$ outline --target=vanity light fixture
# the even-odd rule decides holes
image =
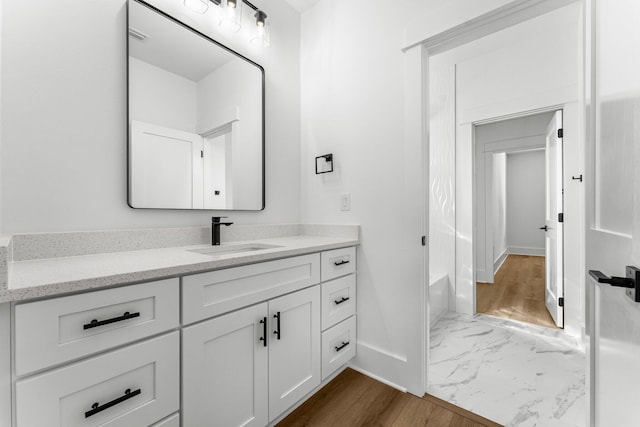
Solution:
[[[252,34],[251,43],[262,47],[266,47],[270,45],[270,26],[267,20],[267,14],[260,10],[256,10],[254,17],[256,18],[256,25],[254,29]]]
[[[238,32],[241,28],[242,10],[242,1],[234,0],[221,0],[220,6],[222,10],[222,14],[219,22],[219,26],[230,30],[234,32]]]
[[[243,4],[254,11],[255,25],[251,33],[251,43],[262,47],[266,47],[270,45],[270,27],[266,13],[258,8],[248,0],[183,0],[183,4],[189,9],[197,13],[203,14],[206,13],[209,7],[209,3],[213,3],[221,8],[222,15],[219,21],[219,26],[237,33],[241,28],[242,22],[242,12]]]

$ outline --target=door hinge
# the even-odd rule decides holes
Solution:
[[[422,236],[421,238],[422,246],[426,246],[426,236]]]
[[[204,153],[202,149],[201,151],[201,158],[205,157],[204,156]]]
[[[563,129],[558,129],[557,134],[558,138],[563,138]]]
[[[558,303],[560,307],[564,307],[564,297],[560,297],[558,300]]]
[[[558,221],[559,223],[563,223],[564,222],[564,218],[563,213],[559,213],[558,216]]]

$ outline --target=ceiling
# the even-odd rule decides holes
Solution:
[[[321,0],[286,0],[287,2],[288,3],[301,13],[304,12],[309,9]]]

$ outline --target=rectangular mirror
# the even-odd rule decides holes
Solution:
[[[148,4],[139,0],[128,1],[128,203],[133,208],[235,210],[264,210],[264,68]]]

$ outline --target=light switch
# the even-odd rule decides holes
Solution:
[[[344,211],[350,211],[351,207],[351,195],[349,194],[342,194],[341,199],[341,210]]]

